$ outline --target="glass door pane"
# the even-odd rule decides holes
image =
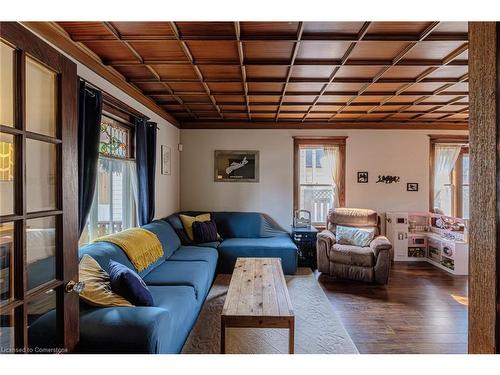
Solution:
[[[14,78],[15,60],[14,49],[9,46],[0,40],[0,124],[3,125],[13,127],[14,125]]]
[[[26,144],[26,188],[27,212],[33,212],[47,210],[56,209],[57,165],[57,146],[54,144],[31,139],[27,139]]]
[[[56,290],[51,289],[41,295],[30,301],[27,305],[28,345],[31,353],[52,353],[54,349],[62,347],[58,341],[57,326],[57,294]]]
[[[14,352],[15,343],[14,342],[15,333],[14,332],[14,311],[2,313],[0,315],[0,354],[9,354]]]
[[[55,217],[43,217],[45,218],[29,219],[26,223],[26,237],[27,259],[28,290],[32,289],[56,278],[56,262],[55,258],[56,254],[56,221]]]
[[[26,130],[37,133],[53,137],[56,136],[57,93],[56,89],[57,85],[57,74],[36,61],[28,57],[26,60]]]
[[[9,134],[0,133],[0,197],[1,195],[0,204],[0,216],[14,214],[14,183],[15,165],[14,142],[14,136]]]
[[[0,224],[0,305],[12,301],[14,297],[13,293],[14,283],[14,223],[12,222]]]

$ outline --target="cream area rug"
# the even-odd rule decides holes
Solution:
[[[332,308],[327,298],[310,269],[301,267],[295,275],[286,277],[287,286],[295,314],[295,354],[353,354],[359,352]],[[182,353],[187,354],[220,354],[220,316],[224,303],[231,275],[218,275],[208,295],[199,317],[183,348]],[[288,354],[288,329],[246,328],[226,328],[226,352],[236,354]]]

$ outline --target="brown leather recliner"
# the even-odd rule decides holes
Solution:
[[[379,218],[376,212],[369,209],[338,208],[329,210],[326,229],[317,235],[317,256],[318,270],[323,273],[340,278],[385,284],[388,282],[393,256],[392,245],[386,237],[380,235]],[[375,236],[368,247],[361,247],[336,243],[336,225],[361,228],[375,228]]]

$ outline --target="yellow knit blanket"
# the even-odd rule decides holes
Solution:
[[[123,231],[98,238],[93,242],[110,242],[120,247],[126,254],[139,273],[163,256],[163,249],[159,240],[155,234],[147,230],[140,228],[131,228]]]

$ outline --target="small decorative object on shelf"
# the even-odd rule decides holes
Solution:
[[[306,210],[295,210],[294,214],[293,225],[296,228],[309,228],[311,225],[311,212]]]
[[[316,239],[318,231],[314,226],[304,227],[298,227],[292,226],[292,234],[291,232],[292,239],[298,248],[298,263],[299,267],[309,267],[314,270],[317,268],[316,251]]]

